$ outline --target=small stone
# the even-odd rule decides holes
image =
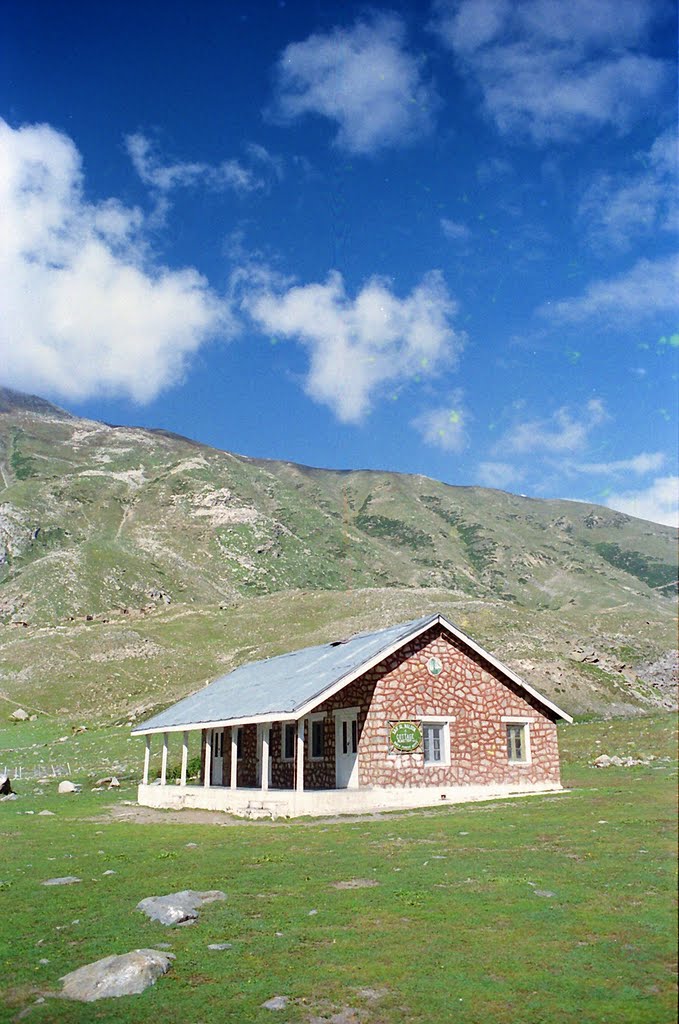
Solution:
[[[25,710],[21,708],[17,708],[10,716],[10,720],[17,721],[24,721],[29,720],[29,714]]]
[[[274,1011],[281,1010],[286,1008],[290,1000],[289,996],[282,996],[278,995],[273,997],[261,1004],[261,1008]]]
[[[553,892],[548,890],[544,890],[535,888],[533,891],[535,895],[545,898],[551,898],[557,895]]]
[[[318,914],[318,910],[317,909],[313,909],[308,912],[308,916],[314,916]]]
[[[214,943],[208,944],[208,949],[216,951],[221,951],[233,948],[232,947],[232,943],[226,942],[221,943]]]
[[[190,842],[184,845],[186,845],[186,848],[197,848],[198,844],[193,842]]]
[[[112,869],[109,869],[103,872],[103,876],[108,876],[116,874],[116,871]]]
[[[46,965],[50,963],[50,960],[47,958],[43,958],[39,959],[38,963],[42,965]]]
[[[117,777],[113,776],[108,786],[109,789],[118,788],[120,787],[120,783]]]
[[[63,876],[61,877],[49,879],[42,882],[43,885],[48,886],[67,885],[81,882],[81,878],[74,876]]]
[[[331,883],[331,887],[341,890],[350,889],[357,889],[362,888],[375,887],[381,884],[375,879],[355,878],[344,881],[340,881]]]
[[[54,812],[53,812],[49,810],[45,809],[39,812],[38,811],[38,816],[54,816]]]
[[[361,998],[371,1002],[376,1001],[384,997],[387,993],[387,989],[376,989],[371,987],[359,988],[356,994]]]

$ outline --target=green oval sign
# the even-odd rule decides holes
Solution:
[[[443,671],[443,666],[441,660],[437,657],[434,656],[429,659],[427,663],[427,668],[430,674],[435,677],[439,675]]]
[[[390,730],[390,742],[392,747],[397,750],[404,752],[412,752],[418,749],[422,742],[422,733],[418,724],[414,722],[406,721],[395,723]]]

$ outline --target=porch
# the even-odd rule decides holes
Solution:
[[[563,792],[561,785],[546,782],[540,783],[477,785],[438,787],[365,787],[350,789],[302,790],[263,790],[259,788],[236,788],[194,785],[142,784],[138,788],[138,801],[141,805],[161,809],[202,809],[222,812],[245,818],[266,818],[363,814],[383,811],[435,806],[523,796],[534,794]]]

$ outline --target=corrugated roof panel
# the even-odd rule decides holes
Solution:
[[[291,714],[339,681],[388,648],[437,619],[437,614],[374,632],[359,634],[347,640],[304,649],[244,665],[223,676],[133,729],[133,733],[236,719],[242,719]]]

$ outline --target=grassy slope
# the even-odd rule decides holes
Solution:
[[[634,691],[604,660],[592,670],[572,656],[577,645],[594,646],[614,661],[649,662],[674,644],[675,603],[661,587],[674,571],[674,531],[591,505],[534,500],[481,488],[451,487],[423,477],[360,471],[343,473],[239,457],[159,432],[112,427],[71,417],[30,401],[18,409],[11,395],[0,406],[0,467],[6,486],[0,494],[0,531],[5,530],[8,553],[0,574],[0,684],[4,697],[51,712],[66,707],[75,717],[114,718],[140,706],[169,701],[234,665],[359,629],[374,628],[441,608],[505,660],[515,659],[536,684],[572,711],[647,708],[651,690]]]
[[[55,629],[48,627],[8,628],[0,642],[3,703],[9,713],[17,703],[27,708],[70,716],[71,721],[104,722],[125,718],[135,708],[139,714],[170,703],[242,663],[434,612],[440,610],[503,659],[518,668],[546,694],[571,712],[644,709],[652,689],[637,686],[634,693],[621,676],[571,660],[574,635],[609,651],[611,658],[623,655],[621,636],[640,656],[653,655],[663,623],[618,619],[610,633],[593,629],[583,637],[567,613],[542,612],[540,616],[504,602],[459,601],[445,591],[388,589],[347,592],[301,592],[253,598],[223,609],[198,605],[163,608],[144,616],[120,616],[110,621],[81,622]],[[553,652],[558,652],[563,674],[552,665]]]
[[[511,1024],[517,1020],[586,1024],[659,1024],[674,1019],[676,754],[675,718],[665,716],[563,727],[560,732],[566,795],[454,807],[356,822],[233,825],[225,830],[211,825],[134,825],[99,817],[108,805],[135,794],[129,784],[122,792],[56,797],[53,784],[19,783],[20,800],[0,804],[0,830],[12,856],[3,863],[1,897],[11,909],[0,921],[4,973],[0,1020],[11,1020],[69,970],[110,953],[169,941],[177,958],[170,973],[143,995],[82,1006],[49,999],[29,1012],[35,1023],[136,1022],[140,1020],[265,1022],[272,1018],[259,1004],[276,993],[296,1000],[275,1018],[296,1023],[351,1007],[365,1011],[364,1024],[446,1021]],[[107,730],[54,745],[62,724],[40,722],[0,731],[0,743],[17,736],[49,745],[24,754],[26,768],[78,741],[81,782],[129,759],[127,730]],[[229,900],[205,908],[196,927],[170,930],[147,921],[133,909],[140,898],[188,887],[225,889]],[[650,767],[598,770],[588,764],[599,752],[655,756]],[[329,883],[356,878],[378,881],[374,888],[336,891]],[[72,873],[83,881],[71,887],[43,888],[42,879]],[[356,991],[367,986],[384,991],[373,1003]],[[232,941],[232,950],[213,954],[207,943]],[[54,818],[24,813],[51,808]],[[140,751],[134,743],[138,776]]]

